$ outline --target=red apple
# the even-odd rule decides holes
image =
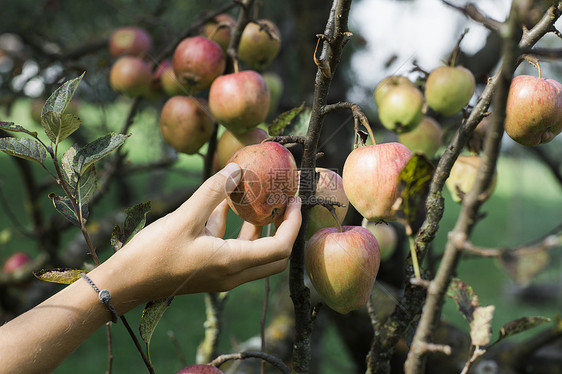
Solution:
[[[407,84],[400,84],[390,88],[382,96],[378,105],[378,112],[379,118],[383,126],[389,130],[399,133],[409,131],[415,128],[420,123],[423,118],[424,112],[424,97],[420,90],[413,85]]]
[[[348,211],[349,201],[343,189],[343,182],[341,176],[334,171],[329,169],[318,167],[316,170],[318,177],[316,186],[315,199],[319,201],[329,201],[341,203],[343,206],[334,206],[336,215],[341,225]],[[321,229],[327,227],[334,227],[339,225],[326,207],[320,205],[316,205],[311,208],[306,235],[307,240],[316,232]],[[299,176],[303,174],[299,173]]]
[[[190,89],[196,91],[202,90],[208,88],[211,84],[219,75],[223,74],[226,64],[225,54],[220,46],[215,42],[201,36],[194,36],[185,39],[179,43],[174,52],[172,63],[175,73],[181,84],[186,86]]]
[[[370,231],[362,227],[356,226],[344,226],[342,232],[336,227],[323,228],[314,234],[306,244],[305,253],[305,267],[315,289],[329,307],[338,312],[344,314],[361,307],[368,301],[380,266],[380,250],[376,239]]]
[[[228,162],[236,162],[242,169],[241,181],[236,188],[227,198],[230,207],[236,214],[246,221],[258,226],[263,226],[282,218],[289,199],[294,196],[298,188],[296,162],[289,150],[278,143],[272,142],[266,142],[247,146],[237,151]]]
[[[536,145],[550,142],[555,137],[562,131],[562,84],[554,80],[541,78],[525,75],[519,75],[512,80],[508,97],[506,110],[505,131],[515,141],[524,145]]]
[[[223,371],[222,371],[214,366],[202,364],[197,364],[199,365],[193,365],[185,367],[179,370],[176,374],[224,374]]]
[[[213,20],[207,22],[202,26],[201,31],[201,35],[215,42],[220,45],[224,52],[226,51],[230,42],[232,32],[232,28],[236,25],[236,21],[229,15],[224,13],[215,16]]]
[[[122,27],[115,30],[111,35],[109,39],[109,50],[112,57],[118,57],[124,55],[136,56],[141,57],[146,55],[152,48],[152,41],[150,36],[146,30],[138,27]]]
[[[251,70],[235,73],[223,75],[217,78],[211,86],[209,93],[209,104],[211,112],[217,121],[223,125],[229,130],[234,133],[243,133],[255,127],[260,123],[264,121],[268,113],[270,102],[270,94],[266,83],[262,76],[258,73]]]
[[[115,91],[131,97],[147,96],[150,91],[153,77],[150,66],[144,61],[138,57],[126,56],[122,56],[111,67],[109,79],[110,85]]]
[[[226,129],[217,142],[217,148],[216,152],[217,158],[217,166],[219,170],[225,166],[234,153],[245,146],[260,143],[268,137],[268,135],[262,128],[255,128],[247,132],[236,135]]]
[[[175,149],[179,152],[190,154],[196,153],[209,139],[212,134],[214,127],[214,122],[208,114],[208,109],[205,100],[197,98],[184,96],[174,96],[168,100],[162,108],[160,122],[161,132],[164,140]]]
[[[398,238],[396,231],[392,225],[385,223],[379,223],[373,222],[363,219],[362,223],[362,227],[367,228],[375,237],[379,245],[381,261],[384,261],[391,257],[397,248]]]
[[[461,202],[465,194],[471,191],[476,181],[478,171],[482,162],[482,158],[479,156],[469,155],[471,156],[460,155],[455,162],[446,181],[446,186],[451,194],[453,201],[457,202]],[[495,188],[497,177],[497,173],[495,173],[491,184],[487,191],[479,197],[486,201],[492,194]]]
[[[428,106],[436,112],[447,116],[455,114],[468,104],[474,92],[475,86],[475,79],[471,71],[461,66],[454,67],[450,66],[440,66],[432,71],[427,78],[425,89],[425,95]]]
[[[7,273],[14,273],[23,266],[31,261],[31,257],[26,254],[22,252],[16,252],[10,256],[5,262],[2,268],[3,271]]]
[[[276,25],[271,20],[263,19],[256,22],[250,22],[246,25],[242,34],[238,48],[238,56],[240,60],[248,64],[251,68],[262,72],[273,60],[277,55],[281,46],[281,40],[280,33]]]
[[[411,152],[403,144],[393,142],[374,145],[363,146],[355,149],[348,156],[345,162],[342,175],[344,191],[353,206],[366,219],[377,222],[392,219],[392,207],[398,196],[398,177],[400,172],[407,163],[411,157]]]
[[[382,99],[392,88],[403,85],[414,86],[414,85],[407,77],[398,75],[392,75],[383,79],[377,86],[374,93],[374,99],[377,106],[379,106]]]
[[[417,127],[410,131],[398,135],[398,141],[409,149],[413,153],[421,153],[430,158],[434,157],[440,146],[441,148],[443,132],[438,122],[431,117],[425,116]]]

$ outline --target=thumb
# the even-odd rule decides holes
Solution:
[[[242,172],[240,166],[235,163],[228,163],[224,168],[204,182],[182,206],[181,205],[177,212],[190,218],[190,225],[193,231],[198,233],[205,224],[207,220],[216,207],[234,190],[240,181]]]

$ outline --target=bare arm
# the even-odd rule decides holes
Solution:
[[[240,168],[234,164],[208,180],[195,192],[193,196],[175,211],[146,227],[118,252],[87,275],[99,289],[107,289],[111,292],[112,302],[119,316],[148,301],[179,294],[228,290],[246,282],[278,273],[286,268],[293,242],[296,238],[301,222],[299,199],[291,203],[286,212],[284,221],[278,227],[274,236],[266,238],[259,238],[261,228],[245,223],[237,239],[223,240],[228,206],[224,198],[232,191],[239,180]],[[107,308],[100,302],[97,294],[85,280],[80,279],[29,311],[0,327],[0,373],[43,373],[52,371],[89,336],[112,318]]]

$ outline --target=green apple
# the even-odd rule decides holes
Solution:
[[[392,75],[383,79],[377,86],[374,92],[374,99],[377,106],[379,105],[383,97],[393,88],[401,85],[405,85],[414,86],[414,85],[407,77],[399,75]]]
[[[401,84],[390,88],[382,96],[378,105],[378,112],[379,118],[383,126],[389,130],[398,133],[410,131],[419,125],[424,115],[424,97],[420,90],[413,85],[405,84]]]
[[[433,158],[441,146],[442,140],[443,132],[438,122],[434,119],[428,116],[425,116],[417,127],[410,131],[398,135],[398,141],[409,149],[413,153],[421,153],[429,158]]]
[[[460,111],[463,107],[467,105],[473,95],[475,87],[475,78],[471,71],[461,66],[454,67],[450,66],[440,66],[432,71],[428,76],[425,88],[425,96],[428,106],[436,112],[446,116],[452,115]]]
[[[461,202],[464,196],[472,190],[476,181],[478,171],[482,162],[482,158],[480,156],[470,155],[460,155],[451,169],[450,174],[446,182],[446,186],[452,196],[453,201],[457,202]],[[497,177],[497,173],[495,173],[491,185],[485,193],[481,195],[481,199],[486,200],[491,196],[495,188]]]
[[[397,248],[398,238],[396,231],[392,225],[386,223],[382,223],[372,222],[364,218],[362,222],[362,227],[364,227],[371,231],[377,240],[380,250],[381,261],[385,261],[392,256]]]
[[[243,30],[238,48],[238,56],[240,60],[246,63],[253,69],[259,71],[263,71],[273,60],[277,55],[281,47],[281,38],[280,33],[277,27],[272,21],[266,19],[262,19],[255,22],[249,22]]]

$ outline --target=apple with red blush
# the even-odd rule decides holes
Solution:
[[[305,249],[305,266],[313,286],[327,306],[339,313],[344,314],[360,308],[366,304],[370,296],[380,265],[380,251],[378,243],[374,236],[368,229],[358,226],[343,226],[341,230],[337,227],[329,227],[318,230],[307,242]]]

